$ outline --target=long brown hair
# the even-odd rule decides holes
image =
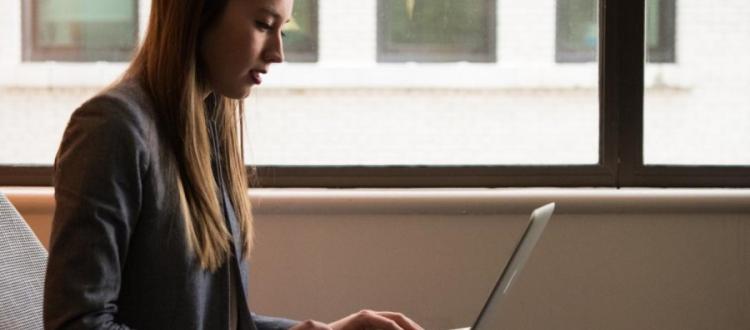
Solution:
[[[148,28],[145,39],[124,77],[138,79],[154,103],[162,132],[176,161],[176,178],[189,248],[194,252],[202,268],[213,271],[222,265],[232,251],[231,236],[223,217],[211,164],[211,151],[205,105],[203,99],[208,87],[201,71],[201,60],[199,55],[200,37],[219,17],[226,6],[228,0],[153,0]],[[220,146],[221,170],[227,174],[226,186],[237,217],[244,244],[242,251],[243,257],[249,256],[253,241],[253,228],[250,202],[247,196],[247,181],[242,150],[242,139],[244,120],[242,101],[214,95]]]

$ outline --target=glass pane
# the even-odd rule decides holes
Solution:
[[[88,98],[96,94],[98,88],[72,88],[0,88],[0,131],[4,135],[0,141],[0,164],[23,165],[51,165],[61,140],[64,129],[73,111]]]
[[[284,30],[286,34],[284,41],[285,60],[289,62],[313,62],[317,61],[317,26],[318,24],[317,20],[318,0],[304,0],[295,2],[292,20],[285,26]]]
[[[335,166],[360,165],[387,166],[595,164],[598,160],[599,133],[598,100],[598,64],[594,62],[572,66],[555,64],[555,7],[539,1],[514,1],[512,6],[483,13],[485,21],[498,21],[497,35],[482,34],[483,42],[494,48],[502,61],[483,63],[378,63],[378,7],[374,0],[366,7],[359,1],[340,0],[333,6],[320,6],[321,36],[320,53],[325,55],[325,65],[280,65],[272,69],[263,85],[255,89],[247,101],[246,156],[252,165]],[[10,79],[0,90],[0,129],[5,138],[0,141],[0,164],[51,164],[71,112],[84,101],[106,86],[125,65],[72,65],[56,63],[32,67],[18,63],[13,72],[33,72],[16,86]],[[0,25],[2,35],[20,34],[20,25]],[[48,78],[53,76],[70,75],[66,80]]]
[[[750,5],[745,1],[726,2],[719,6],[699,1],[680,1],[678,9],[680,15],[674,30],[678,34],[672,38],[679,41],[678,65],[652,64],[646,66],[645,77],[644,122],[644,160],[646,164],[683,165],[750,165],[750,98],[746,97],[750,82],[750,62],[745,55],[750,35],[747,22],[747,15]]]
[[[136,44],[136,33],[137,25],[135,5],[135,0],[38,0],[35,23],[34,48],[32,52],[44,54],[42,60],[103,61],[122,61],[128,59]],[[32,57],[39,59],[37,55]]]
[[[381,61],[419,61],[423,62],[436,61],[494,61],[494,1],[480,0],[380,0],[379,15],[379,28],[382,35],[379,47]]]

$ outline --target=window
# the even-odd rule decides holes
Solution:
[[[748,2],[739,0],[720,6],[704,1],[682,1],[676,17],[675,1],[657,0],[539,1],[504,1],[498,11],[494,1],[391,0],[310,2],[299,1],[293,24],[287,28],[287,54],[314,44],[325,65],[278,65],[279,79],[270,79],[247,100],[246,156],[263,187],[508,187],[512,186],[641,187],[750,187],[750,102],[744,98],[750,61],[736,54],[746,53]],[[71,111],[118,75],[124,63],[15,65],[22,42],[11,39],[0,47],[0,62],[11,74],[0,76],[0,185],[50,185],[52,160]],[[584,66],[555,63],[563,41],[573,50],[587,46],[576,61],[589,61]],[[7,15],[17,20],[0,20],[0,35],[21,36],[20,9]],[[446,13],[420,18],[420,6],[435,6]],[[474,63],[470,58],[477,48],[494,61]],[[416,27],[398,39],[399,18]],[[679,65],[658,65],[675,57],[675,41],[679,41]],[[461,17],[470,27],[453,22],[453,17]],[[455,40],[482,48],[456,46]],[[449,63],[403,63],[441,61]],[[483,5],[481,16],[474,9]],[[440,35],[429,35],[430,27]]]
[[[285,60],[291,62],[316,62],[318,58],[318,0],[304,0],[295,2],[292,19],[285,28],[286,37],[284,41]]]
[[[457,61],[480,62],[495,62],[495,0],[378,0],[378,61],[383,62],[453,62]]]
[[[556,61],[561,63],[572,62],[591,62],[597,57],[598,13],[597,0],[557,0]],[[646,2],[647,8],[646,26],[647,62],[652,63],[670,63],[675,62],[675,0],[650,0]]]
[[[138,25],[136,0],[24,0],[24,61],[57,61],[80,62],[107,61],[120,62],[129,60],[137,44]]]
[[[596,0],[557,0],[557,18],[556,57],[558,62],[589,62],[594,60],[597,55],[598,43],[598,9]]]
[[[646,0],[646,32],[647,54],[647,62],[652,63],[671,63],[675,62],[675,6],[676,0]]]

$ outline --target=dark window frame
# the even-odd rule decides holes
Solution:
[[[540,186],[573,187],[715,187],[750,188],[750,166],[659,166],[643,165],[643,150],[644,42],[644,16],[645,0],[600,0],[600,36],[602,36],[600,50],[600,155],[598,164],[589,166],[530,166],[388,167],[289,167],[281,166],[248,168],[251,174],[258,174],[252,181],[259,187],[306,187],[351,188],[385,187],[392,188],[437,187],[533,187]],[[48,186],[52,184],[52,167],[0,166],[0,185]]]
[[[497,61],[497,0],[484,0],[487,7],[493,14],[488,18],[487,27],[487,37],[488,49],[481,52],[477,52],[469,54],[455,51],[449,51],[437,53],[429,51],[429,46],[423,47],[416,47],[412,49],[401,49],[396,45],[389,43],[386,37],[388,33],[389,26],[385,20],[383,13],[388,9],[386,1],[393,1],[391,0],[378,0],[376,13],[377,17],[377,62],[382,63],[395,63],[416,62],[425,63],[458,62],[492,63]]]
[[[22,0],[22,60],[25,62],[42,62],[49,61],[72,62],[93,62],[80,56],[80,49],[75,48],[63,49],[56,47],[44,47],[37,45],[36,33],[38,17],[38,0]],[[137,41],[133,48],[125,48],[114,50],[116,55],[113,60],[105,59],[100,61],[119,62],[127,62],[133,55],[137,46]],[[146,0],[134,0],[133,10],[134,24],[133,34],[134,40],[138,41],[140,23],[139,12],[139,3]],[[109,49],[106,53],[113,53]]]

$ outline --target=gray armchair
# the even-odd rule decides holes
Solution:
[[[44,282],[47,259],[46,251],[24,220],[2,192],[0,192],[0,329],[43,329],[43,302]]]

